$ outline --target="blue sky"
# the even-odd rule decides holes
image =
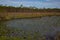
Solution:
[[[0,4],[11,6],[20,6],[22,4],[25,6],[29,7],[30,6],[34,6],[40,8],[44,8],[42,7],[49,8],[60,8],[60,0],[0,0]]]

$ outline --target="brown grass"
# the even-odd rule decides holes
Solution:
[[[27,13],[23,12],[19,13],[21,12],[6,12],[4,13],[0,13],[0,16],[6,18],[4,19],[8,19],[19,18],[30,18],[37,17],[50,16],[60,16],[60,13],[58,12],[25,12]]]

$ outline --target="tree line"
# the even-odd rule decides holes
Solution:
[[[0,12],[47,12],[45,11],[51,12],[55,11],[56,12],[60,12],[60,8],[40,8],[29,6],[31,7],[25,7],[22,5],[20,5],[20,7],[8,6],[4,5],[6,6],[2,5],[0,5]]]

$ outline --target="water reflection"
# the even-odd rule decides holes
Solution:
[[[55,36],[57,31],[60,31],[60,16],[54,16],[50,17],[44,17],[40,18],[28,19],[17,19],[8,21],[5,23],[8,27],[12,27],[20,29],[22,29],[24,32],[29,32],[33,34],[35,32],[39,32],[37,33],[42,34],[40,36],[46,35],[46,40],[54,40],[55,39],[54,35]],[[26,33],[26,34],[27,34],[28,33]],[[24,38],[25,38],[25,37],[24,36]]]

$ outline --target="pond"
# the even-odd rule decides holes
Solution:
[[[60,16],[50,16],[52,17],[45,16],[47,17],[36,18],[24,19],[16,19],[5,22],[5,23],[8,27],[12,27],[24,30],[24,31],[29,32],[29,31],[32,32],[38,31],[42,34],[51,34],[52,35],[56,33],[54,32],[60,31]]]

